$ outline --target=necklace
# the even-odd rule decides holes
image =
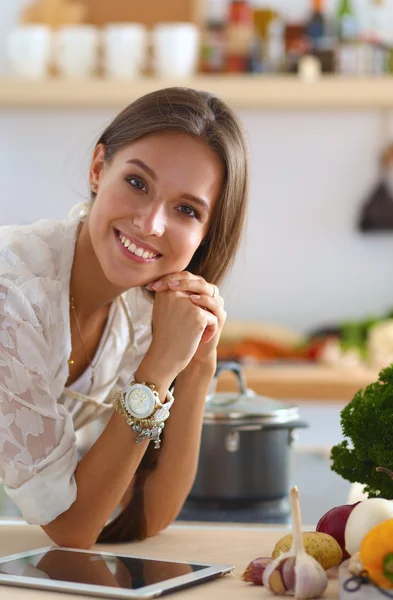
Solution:
[[[98,362],[102,352],[104,345],[104,343],[101,344],[101,349],[98,355],[94,364],[90,358],[83,340],[81,329],[77,317],[75,307],[75,302],[73,297],[70,293],[70,303],[71,307],[74,317],[78,332],[79,337],[87,360],[91,369],[90,386],[90,390],[93,385],[95,378],[95,368]],[[70,359],[67,364],[71,365],[76,364],[74,360]],[[113,311],[111,322],[110,326],[114,318],[115,311]]]

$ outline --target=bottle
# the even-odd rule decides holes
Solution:
[[[387,41],[389,32],[389,20],[387,12],[388,8],[387,8],[385,0],[370,0],[370,15],[369,34],[370,40],[374,43],[383,43]]]
[[[226,72],[239,73],[244,73],[249,70],[250,56],[254,35],[253,11],[251,5],[245,0],[233,0],[230,4],[225,38],[226,46],[225,68]]]
[[[207,73],[219,73],[223,71],[224,67],[224,39],[226,12],[226,0],[210,0],[207,4],[206,26],[202,37],[201,52],[201,71]]]
[[[324,13],[324,4],[323,0],[312,0],[312,10],[310,18],[306,26],[306,32],[311,42],[312,48],[318,48],[321,42],[326,34],[326,23]]]
[[[337,35],[340,41],[344,42],[354,40],[358,33],[358,25],[355,13],[354,12],[351,0],[339,0],[336,13]]]
[[[265,71],[272,73],[279,73],[285,70],[286,57],[285,36],[285,26],[284,22],[278,14],[270,21],[267,27],[266,41],[265,44],[265,59],[264,61]]]

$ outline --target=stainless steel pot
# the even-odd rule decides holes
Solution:
[[[309,426],[299,419],[298,407],[294,405],[287,405],[269,398],[256,395],[253,391],[248,389],[240,365],[236,363],[219,363],[215,376],[214,384],[223,371],[230,370],[236,374],[240,391],[233,393],[210,393],[206,401],[200,453],[197,475],[189,497],[190,500],[227,502],[249,504],[256,502],[273,501],[288,497],[290,482],[290,454],[295,429]]]

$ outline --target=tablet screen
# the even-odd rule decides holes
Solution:
[[[124,589],[136,589],[159,583],[178,576],[187,575],[205,569],[209,565],[199,565],[125,556],[116,556],[90,552],[69,551],[59,548],[54,548],[44,552],[13,559],[0,564],[0,573],[22,577],[31,577],[76,583],[104,586],[116,587]]]

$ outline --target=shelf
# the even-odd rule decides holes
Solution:
[[[127,82],[116,82],[97,78],[83,81],[69,81],[54,78],[37,82],[12,79],[0,79],[0,108],[121,108],[144,94],[161,88],[180,85],[211,91],[236,108],[255,109],[283,109],[287,110],[332,109],[393,109],[393,76],[347,79],[334,76],[326,76],[313,83],[306,83],[293,76],[272,77],[256,75],[234,76],[199,76],[189,80],[145,78]]]
[[[341,369],[319,365],[297,365],[291,366],[267,365],[258,367],[244,367],[243,371],[249,388],[262,395],[289,400],[312,401],[327,401],[346,402],[350,401],[358,390],[378,380],[378,373],[371,370],[349,369]],[[226,372],[219,377],[217,391],[233,391],[237,389],[237,383],[235,377],[232,373]]]

